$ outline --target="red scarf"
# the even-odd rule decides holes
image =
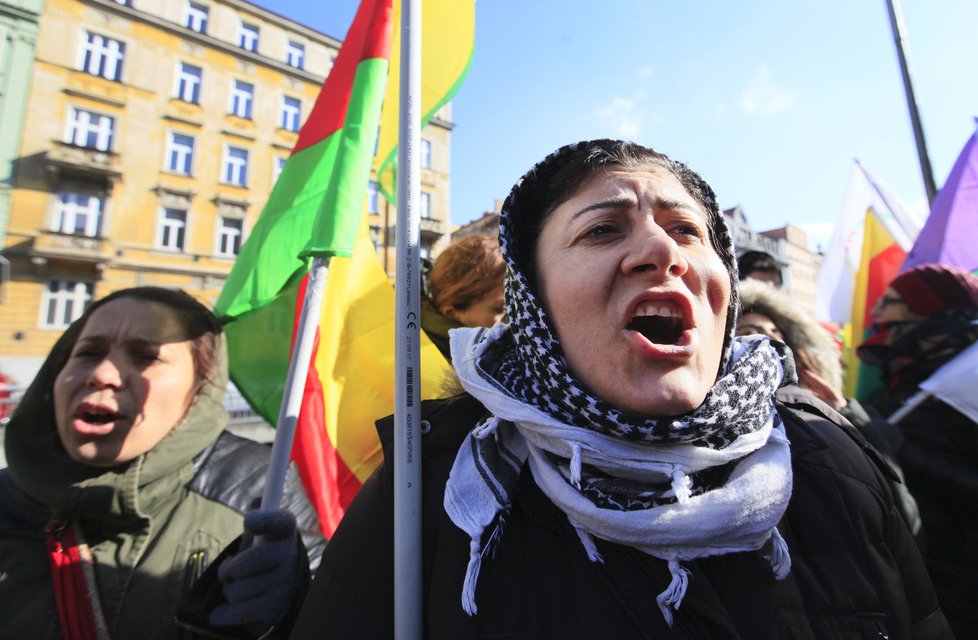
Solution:
[[[90,548],[82,539],[76,523],[54,517],[49,523],[46,530],[46,539],[55,598],[62,636],[66,640],[109,640],[108,630],[97,591],[94,572],[94,560]]]

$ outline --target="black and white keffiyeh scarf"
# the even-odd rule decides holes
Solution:
[[[470,433],[458,453],[446,487],[444,506],[452,521],[470,536],[470,557],[462,592],[462,608],[472,616],[476,613],[475,588],[483,555],[510,505],[521,471],[528,465],[539,488],[568,517],[591,561],[602,561],[593,538],[630,546],[667,561],[673,579],[656,600],[669,625],[686,592],[689,572],[679,563],[701,557],[758,549],[771,541],[770,560],[776,578],[783,579],[790,569],[790,555],[775,526],[787,508],[792,482],[789,446],[773,402],[778,387],[795,382],[794,363],[787,348],[759,336],[734,339],[737,298],[734,249],[711,188],[686,166],[662,157],[709,214],[713,246],[730,272],[731,289],[724,346],[718,379],[700,406],[684,415],[656,420],[630,415],[589,393],[569,371],[562,349],[523,265],[529,264],[545,193],[553,185],[573,191],[560,172],[569,156],[622,144],[604,139],[561,147],[528,172],[513,188],[500,215],[500,246],[508,267],[505,284],[508,325],[498,324],[491,329],[456,329],[451,332],[452,361],[463,387],[489,410],[491,416]]]
[[[673,580],[656,599],[669,625],[685,593],[689,573],[679,562],[707,556],[758,549],[770,539],[772,548],[768,556],[777,579],[787,576],[791,559],[776,526],[787,507],[791,491],[790,453],[782,422],[774,407],[774,391],[793,376],[790,355],[761,336],[736,339],[732,344],[732,356],[721,379],[699,408],[684,416],[629,426],[629,433],[642,432],[643,438],[623,438],[613,433],[566,422],[513,395],[501,380],[489,374],[487,357],[513,341],[508,326],[499,323],[492,329],[458,329],[451,332],[453,359],[462,386],[488,409],[492,416],[475,428],[459,450],[447,484],[444,505],[452,521],[470,536],[470,558],[462,593],[463,609],[472,616],[476,613],[475,588],[483,555],[511,501],[523,467],[528,464],[539,487],[570,519],[591,561],[602,561],[593,537],[630,546],[667,561]]]

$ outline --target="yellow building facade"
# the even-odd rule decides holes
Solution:
[[[9,228],[3,254],[10,264],[8,280],[0,285],[0,371],[23,385],[29,380],[60,333],[91,301],[120,288],[141,285],[179,287],[208,303],[214,303],[240,248],[261,211],[339,49],[341,42],[243,0],[47,0],[40,21],[33,75],[11,200]],[[450,113],[447,107],[422,133],[429,160],[422,159],[422,189],[428,200],[428,215],[423,221],[422,250],[433,253],[448,240]],[[370,223],[382,258],[387,254],[382,243],[394,244],[394,210],[377,197]]]

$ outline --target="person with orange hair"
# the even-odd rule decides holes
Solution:
[[[497,240],[487,235],[475,235],[462,238],[452,244],[442,252],[427,275],[427,297],[422,303],[422,328],[447,359],[451,359],[449,347],[448,330],[462,327],[491,327],[505,317],[505,303],[503,295],[503,279],[506,267]]]

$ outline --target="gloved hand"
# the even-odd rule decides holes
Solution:
[[[306,562],[305,554],[298,536],[295,516],[284,510],[271,511],[254,511],[247,514],[244,521],[245,539],[253,542],[218,568],[218,578],[223,586],[223,594],[228,603],[216,607],[208,617],[211,625],[241,627],[258,637],[284,617],[289,610],[296,593],[297,585],[301,582],[299,562]]]

